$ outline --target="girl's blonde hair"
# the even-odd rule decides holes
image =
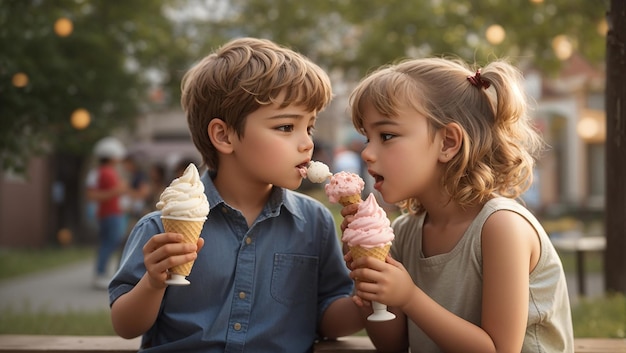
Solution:
[[[209,170],[218,170],[218,154],[207,135],[208,124],[212,119],[219,118],[236,131],[239,137],[243,137],[246,119],[248,115],[263,106],[276,103],[281,107],[292,105],[300,105],[312,112],[320,112],[327,106],[332,97],[331,83],[327,74],[317,65],[301,54],[268,40],[253,38],[239,38],[229,42],[201,60],[184,75],[181,86],[182,90],[181,105],[186,114],[191,137]],[[285,98],[281,101],[276,100],[283,92]]]
[[[463,139],[460,151],[446,166],[441,183],[453,201],[465,207],[485,202],[495,194],[512,198],[518,198],[532,184],[534,160],[543,146],[543,141],[537,133],[527,112],[527,100],[522,85],[523,77],[520,71],[510,64],[502,60],[494,61],[483,68],[475,85],[470,80],[477,73],[461,60],[441,58],[424,58],[403,61],[395,65],[384,66],[362,80],[350,97],[353,125],[363,133],[363,117],[362,109],[365,102],[372,105],[381,114],[390,118],[398,116],[399,108],[408,107],[428,118],[431,135],[450,123],[456,123],[463,129]],[[418,214],[425,211],[418,199],[409,199],[401,202],[400,206],[411,213]]]

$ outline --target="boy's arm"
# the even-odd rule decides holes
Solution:
[[[137,284],[127,293],[120,296],[111,306],[111,318],[114,329],[118,335],[124,338],[133,338],[143,334],[154,324],[159,313],[166,287],[167,269],[193,260],[197,257],[197,253],[204,244],[204,239],[200,237],[197,244],[182,243],[183,239],[182,234],[172,233],[161,233],[151,237],[143,247],[144,264],[146,271]]]
[[[351,335],[364,328],[364,317],[361,313],[361,311],[350,297],[341,297],[330,304],[324,313],[320,324],[319,331],[321,336],[329,338],[334,338]]]
[[[120,336],[127,339],[133,338],[143,334],[154,324],[158,315],[166,287],[160,288],[151,287],[148,273],[146,273],[131,291],[121,296],[112,304],[111,311],[111,318],[114,330]]]

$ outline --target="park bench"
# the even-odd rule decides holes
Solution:
[[[585,254],[589,252],[604,252],[606,248],[606,238],[603,236],[575,236],[573,237],[553,237],[551,240],[555,248],[560,251],[573,252],[576,254],[576,275],[577,279],[578,295],[584,296],[587,295],[585,272]]]
[[[126,340],[115,336],[61,336],[39,335],[0,335],[0,353],[10,352],[15,353],[59,353],[63,352],[72,353],[135,353],[139,344],[139,339]],[[349,336],[333,341],[327,341],[316,344],[314,353],[376,353],[368,337],[358,336]],[[626,339],[596,338],[576,338],[575,343],[575,353],[626,353]]]

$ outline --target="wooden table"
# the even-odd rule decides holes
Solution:
[[[585,296],[587,294],[585,276],[585,252],[603,252],[606,247],[606,238],[603,236],[582,236],[580,237],[553,237],[551,240],[556,249],[562,251],[575,252],[576,256],[576,269],[579,295]]]
[[[136,353],[140,342],[139,338],[128,340],[115,336],[65,336],[43,335],[10,335],[0,334],[0,353],[132,353]],[[314,353],[375,353],[376,351],[368,337],[360,336],[350,336],[341,338],[335,341],[317,343],[314,349]],[[574,338],[574,353],[626,353],[626,339],[610,338]]]

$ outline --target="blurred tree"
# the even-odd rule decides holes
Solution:
[[[312,2],[285,0],[138,0],[134,1],[58,0],[5,0],[0,3],[0,102],[0,169],[23,167],[32,153],[48,148],[65,153],[86,154],[93,142],[118,127],[131,127],[140,111],[159,105],[178,105],[180,78],[192,60],[197,60],[227,38],[246,35],[270,38],[304,53],[334,73],[339,73],[349,80],[357,80],[374,67],[406,56],[455,55],[480,64],[492,56],[510,56],[513,60],[549,70],[558,64],[551,42],[558,35],[565,35],[577,51],[596,64],[604,58],[604,37],[595,29],[603,22],[605,9],[598,1],[576,0],[464,0],[448,1],[412,0],[323,0]],[[90,119],[85,129],[77,130],[70,122],[71,113],[80,108],[87,109]],[[55,34],[55,21],[67,18],[72,28],[65,34]],[[500,38],[491,44],[485,34],[490,25],[498,25]],[[150,100],[148,86],[156,81],[162,90]]]
[[[451,1],[411,0],[324,0],[312,2],[302,2],[290,0],[231,0],[233,10],[223,23],[242,34],[271,38],[300,50],[329,69],[341,68],[351,79],[357,79],[375,67],[408,56],[455,55],[471,62],[484,63],[492,57],[509,57],[516,62],[534,66],[549,72],[557,68],[560,61],[553,50],[553,39],[560,35],[568,39],[573,48],[593,63],[600,64],[605,59],[604,35],[596,29],[603,24],[608,1],[568,0],[459,0]],[[487,29],[496,24],[501,38],[487,39]]]
[[[12,169],[22,171],[32,154],[46,151],[74,155],[88,154],[94,141],[120,127],[132,127],[139,111],[148,108],[147,88],[156,78],[164,85],[179,81],[178,73],[171,68],[186,66],[185,40],[180,40],[175,33],[175,25],[163,11],[182,2],[175,0],[158,1],[146,0],[127,1],[23,0],[5,0],[0,2],[0,88],[0,170]],[[79,108],[88,111],[72,123],[72,114]]]

